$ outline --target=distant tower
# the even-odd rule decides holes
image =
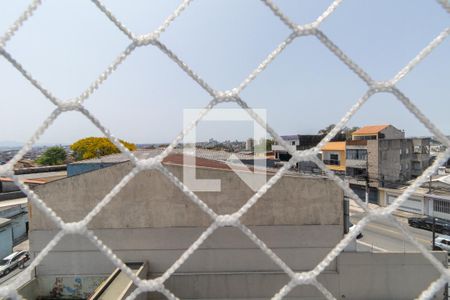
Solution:
[[[254,149],[254,140],[252,138],[248,138],[250,139],[247,139],[246,144],[246,151],[253,151]]]

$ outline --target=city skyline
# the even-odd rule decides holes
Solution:
[[[24,27],[8,43],[5,49],[45,87],[62,99],[72,99],[82,93],[89,85],[129,44],[129,40],[122,34],[89,2],[68,2],[48,1]],[[291,43],[240,95],[251,107],[267,109],[267,121],[280,135],[300,133],[313,134],[332,123],[337,123],[368,87],[326,48],[313,37],[302,37]],[[161,36],[161,41],[216,90],[229,90],[243,81],[289,34],[289,29],[258,1],[195,1]],[[117,137],[137,143],[170,143],[182,129],[183,108],[203,108],[212,98],[157,48],[137,49],[85,103],[87,108]],[[436,2],[422,2],[413,6],[407,1],[392,2],[386,0],[374,2],[346,1],[320,26],[324,33],[358,64],[377,80],[390,79],[448,25],[448,17]],[[0,135],[0,141],[10,140],[25,143],[55,107],[33,87],[4,59],[0,59],[0,80],[6,83],[2,88],[0,103],[5,104],[3,117],[4,127]],[[397,85],[446,135],[450,133],[448,118],[450,92],[447,87],[450,76],[450,43],[447,39]],[[371,98],[349,122],[348,127],[388,123],[405,130],[408,136],[427,136],[430,132],[390,94],[377,94]],[[178,5],[178,1],[138,2],[131,6],[113,0],[104,2],[130,29],[138,33],[148,32],[159,26],[170,12]],[[37,142],[43,144],[62,143],[67,144],[86,136],[102,136],[99,130],[78,112],[62,114]],[[315,1],[309,2],[275,1],[295,22],[306,23],[315,19],[331,1]],[[11,4],[0,4],[0,31],[4,32],[28,2],[17,1]],[[209,129],[203,126],[204,136],[220,139],[244,140],[249,135],[246,129],[232,131],[215,127]],[[237,108],[232,104],[222,104],[217,108]],[[83,23],[79,22],[78,15],[83,15]],[[233,23],[227,22],[232,15]],[[64,35],[64,44],[59,40]]]

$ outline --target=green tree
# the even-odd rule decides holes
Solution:
[[[354,127],[348,128],[350,127],[345,127],[337,134],[345,135],[345,136],[347,140],[351,140],[352,134],[355,131],[359,129],[359,127]],[[318,134],[321,135],[326,135],[337,125],[333,124],[330,124],[330,125],[318,131]]]
[[[81,160],[95,158],[121,152],[108,138],[93,137],[89,137],[79,140],[70,146],[71,150],[73,151],[74,159],[77,160]],[[125,147],[131,151],[136,150],[136,145],[122,140],[119,140]]]
[[[335,124],[330,124],[330,125],[318,131],[318,134],[321,135],[327,135],[335,126]]]
[[[36,162],[41,165],[57,165],[64,164],[65,160],[66,160],[67,156],[66,152],[64,148],[60,146],[53,146],[45,150],[43,154],[39,156]]]

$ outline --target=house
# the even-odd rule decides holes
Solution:
[[[399,208],[399,210],[419,214],[438,217],[443,219],[450,220],[450,175],[447,174],[443,175],[434,175],[431,180],[425,183],[406,199]],[[379,188],[379,204],[382,206],[386,206],[394,202],[396,198],[402,194],[411,182],[408,182],[407,185],[393,188]]]
[[[430,138],[405,138],[405,133],[391,125],[374,125],[363,127],[356,131],[352,135],[352,140],[346,142],[346,174],[353,189],[360,197],[364,197],[367,189],[369,192],[369,201],[378,202],[377,188],[399,185],[419,176],[430,164]]]
[[[28,198],[20,198],[16,199],[0,201],[0,218],[6,218],[10,220],[11,226],[11,230],[13,246],[26,239],[28,232],[29,225],[28,214]],[[4,241],[0,239],[0,243],[3,243]]]
[[[402,139],[406,137],[404,131],[398,129],[391,125],[371,125],[369,126],[365,126],[357,130],[352,133],[352,140],[370,140],[391,139]]]
[[[324,135],[302,135],[296,134],[298,135],[286,135],[281,137],[288,145],[290,151],[302,150],[306,150],[314,147],[323,139]],[[272,151],[274,152],[275,158],[281,161],[289,161],[291,157],[287,149],[275,142],[272,146]]]
[[[325,145],[322,149],[322,160],[327,167],[331,170],[339,174],[345,175],[346,169],[346,141],[341,141],[339,142],[330,142]]]
[[[139,172],[89,223],[90,230],[124,262],[148,262],[148,270],[142,278],[155,278],[164,273],[211,224],[213,220],[157,169]],[[308,272],[318,265],[344,236],[344,197],[342,189],[332,180],[321,176],[308,176],[290,172],[284,176],[242,217],[241,222],[249,228],[295,272]],[[164,284],[173,294],[182,299],[265,299],[273,297],[290,279],[241,231],[233,227],[220,227],[210,236]],[[329,264],[317,279],[337,298],[362,299],[370,289],[373,299],[413,299],[441,275],[420,253],[367,253],[350,251],[343,252]],[[61,286],[66,282],[100,282],[114,272],[114,266],[85,236],[69,235],[64,237],[36,268],[36,280],[29,284],[39,285],[36,289],[44,296],[49,294],[55,281]],[[126,161],[111,166],[69,177],[36,187],[35,192],[66,222],[77,222],[88,214],[95,206],[133,167],[132,162]],[[185,163],[182,154],[171,154],[162,163],[179,180],[183,180],[183,168],[195,168],[198,178],[221,179],[221,192],[201,192],[197,195],[217,214],[233,214],[255,194],[241,179],[241,171],[233,171],[225,162],[197,157],[195,163]],[[33,206],[30,221],[30,250],[33,256],[37,255],[55,235],[57,228],[40,210]],[[314,299],[323,297],[315,287],[303,286],[292,291],[288,297]],[[447,265],[447,253],[440,252],[435,254],[443,264]],[[163,295],[151,293],[152,299],[163,299]],[[373,278],[395,278],[395,280],[373,280]],[[268,171],[268,178],[276,173]]]

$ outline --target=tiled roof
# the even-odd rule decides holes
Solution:
[[[22,179],[21,181],[26,184],[42,184],[46,183],[46,181],[39,179]],[[10,178],[5,177],[1,177],[0,180],[0,182],[14,182],[14,180]]]
[[[380,132],[389,126],[390,126],[389,124],[387,125],[377,125],[365,126],[359,129],[352,133],[352,135],[357,135],[372,134],[376,134]]]

